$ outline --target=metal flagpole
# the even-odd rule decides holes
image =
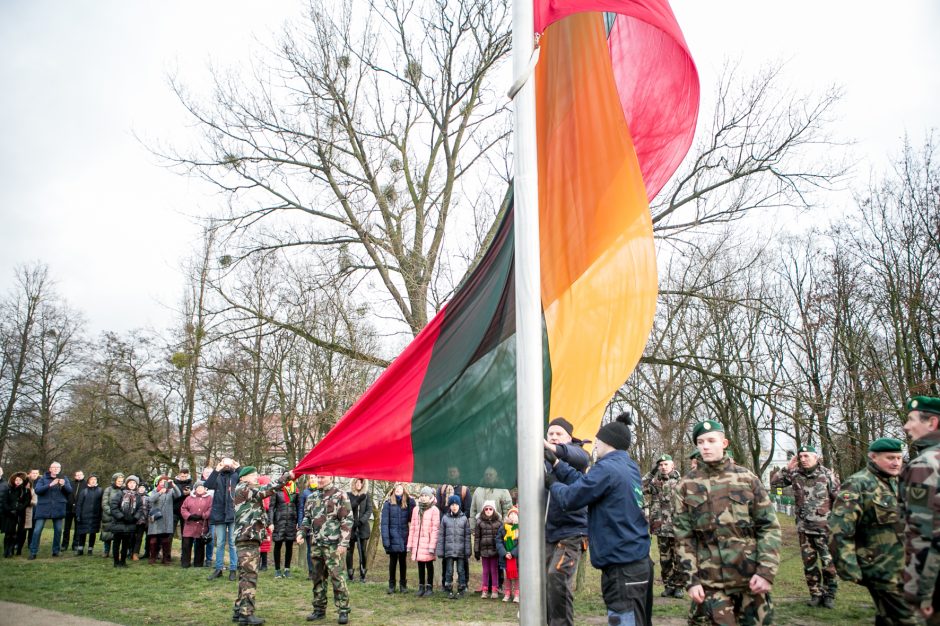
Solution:
[[[538,199],[534,76],[529,75],[514,97],[514,210],[516,317],[517,434],[518,481],[520,513],[520,623],[524,626],[542,626],[546,623],[545,604],[543,433],[543,380]],[[531,71],[530,62],[534,49],[533,0],[515,0],[513,7],[513,78],[518,81]]]

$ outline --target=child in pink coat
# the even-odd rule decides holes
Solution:
[[[418,597],[431,596],[434,577],[434,563],[440,523],[440,511],[435,504],[434,490],[427,486],[421,489],[417,505],[414,509],[409,529],[408,546],[412,559],[418,563],[419,585]]]

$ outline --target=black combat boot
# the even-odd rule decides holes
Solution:
[[[348,611],[342,610],[341,610],[338,615],[338,624],[348,624],[349,620],[348,619]]]
[[[824,597],[817,595],[812,595],[810,599],[807,603],[808,606],[813,607],[819,607],[822,603]]]
[[[306,621],[316,621],[324,619],[326,615],[325,609],[319,609],[315,608],[306,618]]]

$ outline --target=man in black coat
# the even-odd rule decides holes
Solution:
[[[173,479],[180,492],[180,497],[174,497],[173,505],[174,521],[179,523],[180,531],[180,537],[182,538],[183,529],[185,522],[182,518],[181,513],[181,508],[184,500],[192,493],[193,481],[190,475],[189,469],[184,467],[180,469],[178,475]]]
[[[574,622],[574,610],[572,589],[579,562],[588,545],[588,515],[587,506],[567,512],[560,507],[556,500],[549,496],[545,527],[546,552],[547,622],[549,626],[572,626]],[[546,471],[552,471],[550,460],[561,459],[577,472],[584,474],[590,462],[590,456],[581,448],[582,442],[573,438],[573,425],[563,417],[558,417],[550,422],[544,443],[546,454]]]
[[[210,580],[221,577],[224,564],[224,558],[227,546],[229,555],[229,580],[233,581],[237,579],[237,556],[234,543],[235,533],[235,524],[234,491],[239,482],[238,470],[239,464],[231,458],[223,458],[205,482],[206,488],[213,490],[213,499],[209,523],[213,532],[213,541],[215,552],[215,568],[208,578]]]
[[[64,526],[62,546],[66,549],[76,550],[75,541],[78,534],[77,531],[70,544],[70,534],[72,526],[75,521],[75,505],[81,492],[86,486],[86,482],[83,470],[78,470],[74,473],[73,490],[68,498]]]

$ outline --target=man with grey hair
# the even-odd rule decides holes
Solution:
[[[53,558],[59,556],[61,545],[61,538],[68,499],[73,490],[72,486],[69,480],[61,475],[61,465],[57,462],[53,462],[46,473],[36,482],[35,489],[37,501],[33,514],[33,534],[29,549],[30,553],[29,560],[34,560],[37,556],[42,533],[46,520],[53,521],[54,531],[52,553]]]

